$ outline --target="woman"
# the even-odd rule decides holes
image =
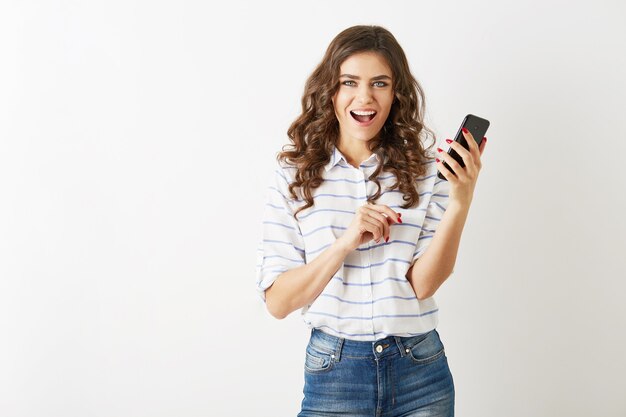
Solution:
[[[433,295],[452,272],[481,164],[480,159],[486,140],[479,149],[469,132],[464,132],[470,151],[455,142],[447,141],[464,159],[465,169],[438,147],[440,160],[424,148],[421,137],[433,132],[423,125],[424,99],[422,89],[411,73],[404,52],[392,34],[380,26],[354,26],[343,31],[331,42],[321,62],[306,82],[301,115],[289,128],[290,150],[279,153],[274,177],[268,193],[257,273],[257,288],[269,312],[279,320],[299,308],[311,334],[305,353],[304,394],[300,416],[322,415],[361,416],[407,416],[411,415],[450,416],[454,414],[454,386],[443,345],[437,332],[438,310]],[[436,178],[439,170],[447,180]],[[447,161],[454,174],[442,164]]]

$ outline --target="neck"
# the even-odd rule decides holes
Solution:
[[[369,142],[365,142],[357,140],[351,139],[353,140],[340,139],[337,147],[341,153],[345,156],[349,164],[353,166],[358,168],[360,163],[368,159],[372,154],[372,152],[367,146]]]

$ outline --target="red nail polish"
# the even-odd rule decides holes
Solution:
[[[386,239],[385,237],[385,242],[388,242],[389,238],[388,236]]]
[[[398,213],[398,216],[402,216],[402,213]]]
[[[438,153],[439,152],[442,152],[442,149],[441,148],[437,148]]]
[[[463,126],[462,131],[467,134],[468,133],[470,132],[465,128]]]
[[[451,139],[447,139],[445,140],[448,144],[452,143],[452,140]]]
[[[487,139],[486,136],[485,138],[484,136],[483,139],[486,143]]]
[[[401,223],[402,223],[402,221],[400,217],[398,217],[398,222]]]
[[[441,161],[437,158],[435,158],[437,163]]]

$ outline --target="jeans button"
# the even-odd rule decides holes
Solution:
[[[383,351],[383,347],[381,345],[377,345],[379,346],[376,346],[376,352],[381,353]]]

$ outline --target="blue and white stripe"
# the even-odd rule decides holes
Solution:
[[[421,200],[415,208],[401,209],[403,194],[397,190],[388,190],[395,180],[392,173],[383,171],[379,176],[382,193],[376,203],[386,205],[402,214],[403,223],[391,225],[389,242],[367,242],[350,253],[320,295],[309,305],[301,309],[303,320],[309,328],[315,327],[336,336],[363,341],[372,341],[392,335],[411,336],[424,333],[436,328],[438,321],[438,307],[433,297],[419,301],[405,275],[414,261],[422,255],[428,246],[448,204],[449,183],[438,178],[436,165],[433,158],[426,162],[427,173],[415,182]],[[277,163],[267,194],[262,225],[262,236],[257,253],[257,276],[256,289],[265,303],[265,291],[281,273],[313,260],[345,232],[356,212],[376,190],[376,184],[367,179],[379,162],[377,155],[373,154],[357,168],[350,165],[337,147],[324,170],[324,183],[313,191],[315,205],[299,212],[297,222],[293,215],[296,209],[306,203],[301,199],[290,199],[288,186],[293,180],[296,168],[283,163]]]

